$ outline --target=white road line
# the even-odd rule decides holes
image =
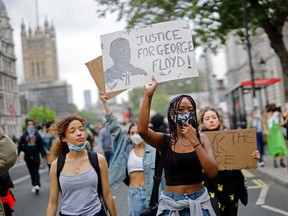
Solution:
[[[264,186],[260,186],[256,185],[258,186],[248,186],[248,189],[258,189],[263,187]]]
[[[28,179],[30,179],[30,175],[26,175],[22,177],[17,179],[13,180],[13,184],[16,185]],[[47,169],[43,169],[39,171],[39,174],[41,174],[45,172],[48,172]]]
[[[288,212],[274,207],[266,205],[264,205],[260,206],[271,211],[278,213],[282,215],[288,216]]]
[[[265,203],[266,196],[268,192],[269,188],[269,186],[263,186],[260,193],[258,198],[255,204],[256,205],[264,205]]]

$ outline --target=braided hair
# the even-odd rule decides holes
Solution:
[[[174,97],[170,102],[167,112],[168,122],[170,134],[170,138],[176,143],[178,139],[177,128],[176,120],[177,116],[177,112],[179,108],[180,104],[183,99],[183,98],[187,98],[191,103],[193,107],[193,112],[195,116],[196,120],[197,119],[196,106],[196,104],[194,100],[191,96],[187,95],[179,95],[181,96]],[[197,136],[200,142],[200,135],[198,131],[198,122],[196,122],[197,127],[195,128],[196,130]]]

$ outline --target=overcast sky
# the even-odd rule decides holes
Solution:
[[[100,40],[100,35],[125,29],[125,22],[116,22],[115,15],[110,15],[109,18],[100,18],[96,15],[97,5],[94,0],[38,0],[39,25],[43,27],[46,16],[49,22],[52,21],[55,27],[59,70],[60,79],[67,80],[68,83],[72,85],[73,93],[73,100],[79,109],[84,108],[84,100],[83,91],[89,89],[92,95],[92,103],[96,102],[98,92],[95,84],[85,64],[87,62],[101,55]],[[14,30],[13,34],[15,46],[15,52],[17,60],[16,65],[17,72],[20,82],[23,76],[23,68],[20,29],[21,23],[23,18],[26,28],[30,25],[34,28],[37,24],[36,13],[36,0],[2,0],[6,7],[11,26]],[[222,65],[213,65],[216,67],[222,67]],[[219,59],[214,63],[219,64]],[[196,52],[196,56],[200,54]]]
[[[59,70],[60,79],[67,80],[68,83],[72,85],[74,102],[81,110],[84,106],[83,90],[90,89],[92,94],[92,102],[96,102],[97,96],[97,89],[85,63],[101,55],[100,42],[100,35],[116,31],[123,30],[125,26],[124,22],[116,22],[115,15],[108,18],[98,18],[96,14],[97,6],[96,2],[92,0],[38,0],[39,22],[40,26],[44,26],[45,16],[49,22],[52,21],[55,27]],[[37,24],[36,13],[36,0],[2,0],[6,7],[11,26],[14,30],[13,34],[15,46],[16,62],[17,73],[20,81],[23,76],[23,68],[22,53],[20,31],[20,26],[23,18],[26,28],[30,25],[34,28]]]

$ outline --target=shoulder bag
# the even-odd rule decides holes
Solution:
[[[150,199],[150,201],[144,212],[141,213],[140,216],[156,216],[158,208],[159,185],[161,181],[161,179],[164,163],[164,157],[166,154],[167,150],[169,146],[170,138],[169,140],[169,135],[164,134],[163,140],[164,139],[161,155],[162,156],[160,156],[156,149],[156,152],[155,161],[157,165],[155,172],[154,178],[154,182],[152,192]]]

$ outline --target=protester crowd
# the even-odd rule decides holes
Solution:
[[[22,202],[13,195],[13,182],[9,175],[9,170],[14,164],[16,160],[20,161],[22,154],[30,175],[32,188],[31,192],[37,194],[41,193],[41,182],[39,170],[44,163],[48,166],[50,174],[50,195],[46,215],[55,216],[58,211],[60,215],[91,215],[98,216],[106,215],[115,216],[117,212],[111,191],[115,189],[123,181],[128,187],[128,195],[127,199],[129,216],[138,216],[147,209],[153,190],[153,182],[159,156],[164,155],[164,171],[160,179],[161,183],[158,189],[159,197],[158,215],[201,215],[233,216],[238,214],[238,200],[247,205],[247,191],[245,178],[240,170],[218,170],[212,144],[204,132],[230,130],[224,124],[218,111],[212,107],[198,108],[193,98],[188,95],[180,95],[172,99],[168,107],[166,117],[156,113],[150,119],[151,101],[158,84],[153,76],[151,84],[146,86],[138,119],[132,120],[123,124],[114,115],[109,106],[109,96],[103,92],[99,91],[99,97],[103,105],[105,122],[101,125],[86,124],[85,120],[77,115],[70,115],[62,117],[53,122],[49,122],[41,127],[36,126],[37,122],[32,119],[27,119],[25,129],[19,139],[13,138],[14,142],[4,134],[0,127],[0,149],[8,149],[12,142],[13,149],[7,157],[10,161],[10,165],[5,167],[0,159],[0,215],[12,215],[15,202]],[[264,113],[256,109],[252,110],[246,127],[256,129],[256,139],[255,150],[250,157],[257,161],[259,167],[266,166],[264,159],[265,148],[274,161],[274,167],[287,167],[284,158],[287,153],[288,106],[282,110],[274,104],[268,104]],[[62,201],[61,206],[57,206],[59,197]],[[16,150],[18,144],[18,155]]]

